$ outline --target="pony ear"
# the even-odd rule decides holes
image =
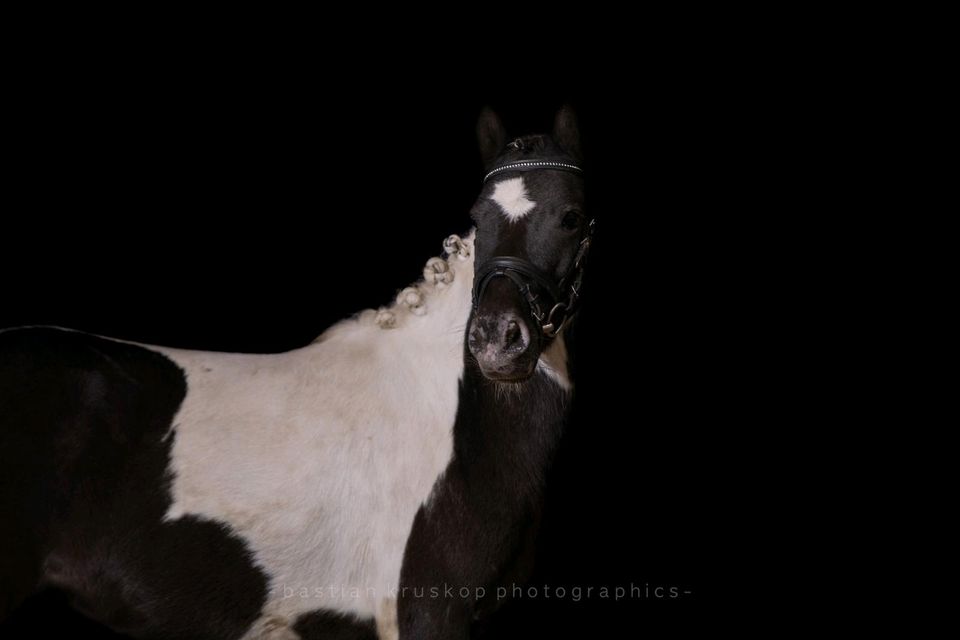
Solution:
[[[579,128],[576,115],[573,109],[570,105],[564,105],[558,112],[555,119],[553,135],[554,141],[565,151],[578,161],[582,160],[581,144]]]
[[[490,167],[493,162],[503,149],[506,143],[506,131],[499,117],[490,107],[483,107],[477,123],[477,137],[482,159],[485,167]]]

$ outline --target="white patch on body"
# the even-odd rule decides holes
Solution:
[[[573,386],[568,373],[568,355],[562,331],[553,341],[548,348],[541,353],[537,366],[537,370],[542,372],[557,383],[560,387],[566,391],[570,391]]]
[[[260,623],[279,638],[299,614],[322,608],[375,619],[384,634],[395,627],[395,600],[403,553],[415,514],[452,458],[452,436],[463,369],[463,339],[471,305],[473,270],[472,235],[462,240],[444,269],[432,271],[451,275],[418,286],[418,301],[407,295],[389,310],[369,311],[332,327],[311,345],[288,353],[265,355],[211,353],[158,348],[186,371],[189,391],[174,421],[171,468],[173,501],[166,517],[171,521],[189,514],[225,523],[243,538],[269,581],[268,599]],[[389,330],[382,329],[390,312]]]
[[[524,182],[522,177],[517,177],[498,182],[494,188],[494,192],[490,197],[501,209],[509,221],[514,222],[522,218],[535,207],[536,203],[530,200],[526,191]]]

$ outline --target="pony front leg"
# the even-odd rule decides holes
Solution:
[[[398,640],[399,636],[399,631],[397,617],[397,600],[393,598],[384,598],[381,602],[376,617],[376,627],[379,640]]]
[[[434,597],[430,587],[425,587],[425,592],[417,588],[402,589],[398,603],[400,640],[469,640],[473,608],[472,603],[467,599],[460,598],[459,594],[451,598],[446,598],[442,594],[444,588],[442,584],[437,589],[441,595]]]
[[[458,509],[453,506],[468,504],[455,466],[450,469],[431,502],[432,510],[422,506],[416,516],[406,545],[398,595],[398,619],[401,640],[468,640],[475,610],[477,587],[488,581],[485,571],[489,564],[477,550],[483,547],[478,537],[482,528],[474,525],[478,514],[469,509]]]
[[[457,523],[441,514],[447,510],[442,508],[431,513],[422,507],[415,517],[407,543],[400,578],[400,588],[398,594],[398,620],[401,640],[469,640],[474,604],[469,588],[461,593],[461,588],[466,586],[462,577],[472,573],[470,562],[464,563],[464,552],[474,546],[470,531],[456,527]],[[450,501],[453,497],[450,492],[444,491],[435,497],[440,502]]]

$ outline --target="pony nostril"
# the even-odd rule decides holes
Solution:
[[[503,335],[503,341],[508,345],[517,341],[517,338],[520,337],[520,328],[514,320],[507,323],[507,329]]]
[[[504,334],[504,343],[506,347],[509,347],[520,340],[522,336],[520,328],[516,321],[510,320]]]
[[[468,333],[468,343],[471,348],[475,350],[481,346],[482,336],[478,327],[474,326]]]

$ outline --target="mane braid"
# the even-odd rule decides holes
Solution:
[[[448,236],[443,242],[444,255],[431,257],[423,268],[423,278],[402,289],[391,303],[375,309],[364,309],[345,322],[353,320],[363,325],[374,324],[385,330],[394,329],[404,325],[412,316],[417,317],[426,315],[429,309],[431,300],[443,294],[454,279],[457,271],[463,271],[461,265],[472,257],[474,233],[472,229],[465,238],[455,235]],[[313,340],[314,344],[330,337],[333,330],[344,323],[337,323]]]

